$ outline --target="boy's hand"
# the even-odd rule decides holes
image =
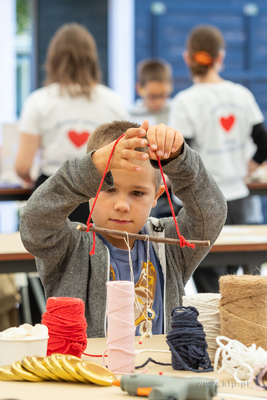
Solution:
[[[144,124],[139,128],[131,128],[127,130],[124,137],[120,139],[116,146],[107,171],[114,169],[123,169],[134,172],[135,171],[139,171],[141,169],[140,165],[134,163],[133,160],[139,160],[146,161],[149,157],[148,153],[144,153],[139,151],[133,150],[137,147],[146,147],[148,144],[147,140],[142,137],[146,135],[146,130],[142,128]],[[106,166],[113,147],[115,142],[115,141],[94,152],[92,158],[92,159],[100,175],[103,175]]]
[[[178,131],[163,124],[160,124],[156,126],[152,126],[147,129],[147,137],[149,145],[150,145],[149,150],[149,157],[156,160],[158,155],[160,160],[164,160],[176,158],[181,152],[184,143],[184,139],[182,134]],[[144,123],[141,125],[144,126]]]
[[[177,157],[181,153],[184,141],[184,139],[181,133],[163,124],[149,127],[149,123],[146,119],[142,124],[140,128],[131,128],[127,130],[124,137],[120,139],[116,146],[107,171],[114,169],[123,169],[134,172],[135,171],[139,171],[141,168],[139,164],[132,161],[134,160],[146,161],[148,158],[157,160],[157,156],[159,156],[160,160],[172,159]],[[115,140],[92,154],[92,159],[100,175],[103,175],[106,166],[113,147],[115,142]],[[146,147],[149,143],[148,153],[144,153],[139,151],[133,150],[137,147]],[[147,134],[147,139],[143,138]]]

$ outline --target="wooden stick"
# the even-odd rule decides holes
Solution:
[[[121,231],[111,230],[103,228],[92,226],[89,231],[106,234],[123,238],[128,238],[126,237],[133,239],[147,241],[149,238],[149,241],[159,243],[163,243],[179,245],[181,240],[177,239],[159,237],[149,236],[142,234],[138,234],[128,233]],[[188,243],[193,244],[198,247],[209,247],[211,242],[207,240],[203,241],[193,240],[188,240]],[[85,231],[87,230],[87,226],[85,225],[78,225],[77,228],[78,230]]]

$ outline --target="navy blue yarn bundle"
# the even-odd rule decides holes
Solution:
[[[207,349],[208,346],[205,337],[205,333],[203,329],[203,325],[197,320],[199,314],[197,309],[192,306],[187,307],[179,306],[172,310],[172,316],[171,329],[167,336],[167,342],[170,348],[172,355],[172,367],[176,370],[186,370],[196,372],[206,372],[213,371]]]

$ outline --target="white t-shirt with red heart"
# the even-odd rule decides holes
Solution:
[[[98,84],[93,87],[90,100],[85,96],[72,97],[66,93],[61,95],[59,84],[54,83],[35,91],[30,95],[26,101],[21,114],[19,124],[19,131],[23,133],[41,136],[41,160],[40,173],[50,176],[57,171],[60,166],[67,158],[86,155],[86,146],[89,135],[101,124],[111,122],[115,120],[129,120],[129,115],[125,110],[118,95],[113,91],[104,85]]]
[[[243,86],[223,79],[220,83],[202,83],[194,84],[189,88],[178,93],[172,100],[170,110],[169,125],[182,133],[185,138],[192,139],[191,144],[193,149],[199,153],[205,165],[217,182],[225,197],[229,201],[245,197],[250,193],[243,179],[247,176],[248,148],[251,144],[251,135],[253,126],[263,122],[264,117],[251,92]]]

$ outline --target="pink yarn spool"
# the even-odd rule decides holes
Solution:
[[[108,368],[113,372],[124,374],[134,372],[135,366],[135,355],[134,346],[135,334],[134,311],[134,284],[130,281],[116,281],[112,282],[107,282],[107,304],[108,326],[108,338],[107,342],[108,360]]]

